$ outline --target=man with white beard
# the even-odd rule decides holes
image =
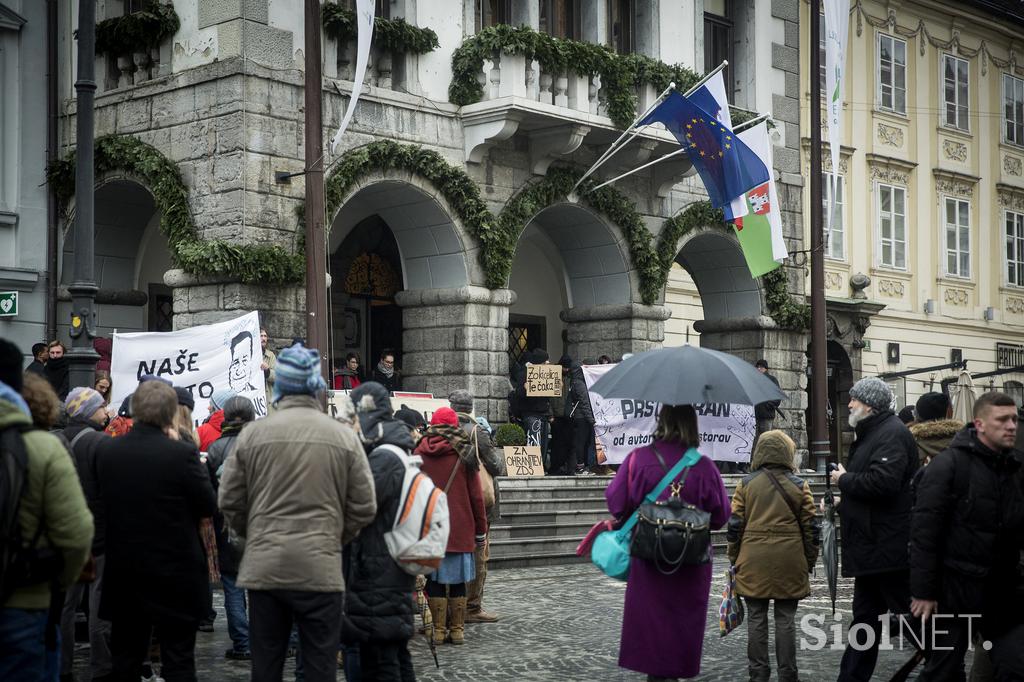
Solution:
[[[888,611],[898,615],[909,613],[911,600],[909,585],[909,561],[908,548],[912,507],[911,480],[919,464],[916,442],[911,433],[890,408],[893,396],[889,386],[879,378],[863,378],[850,389],[850,423],[856,435],[848,457],[848,470],[841,465],[831,473],[831,480],[841,493],[839,512],[841,520],[842,574],[854,578],[853,617],[850,628],[862,623],[874,631],[873,646],[847,647],[842,659],[839,682],[871,680],[876,663],[881,632],[880,617]],[[858,632],[859,643],[863,645],[868,637],[865,632]],[[908,630],[918,631],[907,619]]]

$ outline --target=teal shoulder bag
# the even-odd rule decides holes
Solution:
[[[639,512],[639,507],[619,529],[606,531],[598,535],[594,541],[591,551],[591,560],[603,573],[615,579],[624,581],[628,578],[630,563],[630,555],[629,551],[632,534],[637,521]],[[695,448],[690,448],[666,474],[658,484],[645,498],[645,503],[653,503],[668,486],[676,479],[683,469],[699,461],[700,455]]]

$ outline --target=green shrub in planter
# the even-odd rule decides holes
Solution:
[[[498,447],[526,446],[526,435],[523,429],[519,426],[515,424],[503,424],[498,428],[495,438],[495,442]]]

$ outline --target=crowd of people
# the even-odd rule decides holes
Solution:
[[[21,480],[4,468],[0,477],[0,496],[0,529],[6,539],[0,574],[0,680],[74,680],[75,623],[83,600],[87,599],[90,680],[196,680],[196,633],[214,630],[213,586],[222,588],[230,646],[224,658],[250,664],[253,680],[280,680],[286,657],[296,656],[296,678],[314,682],[335,679],[340,663],[348,680],[415,680],[409,649],[420,592],[429,608],[427,635],[438,645],[466,643],[466,624],[496,622],[499,617],[483,608],[490,521],[496,518],[498,500],[493,478],[504,472],[485,420],[474,418],[474,395],[463,389],[451,394],[450,407],[435,411],[428,425],[423,415],[407,408],[393,412],[390,395],[401,380],[391,351],[384,353],[373,377],[336,399],[337,417],[324,414],[319,353],[298,343],[275,355],[262,331],[263,367],[273,410],[258,422],[252,401],[225,387],[212,392],[208,415],[196,420],[192,393],[156,376],[144,375],[129,398],[114,409],[109,404],[109,374],[97,388],[75,387],[60,397],[58,368],[66,378],[66,359],[59,344],[37,347],[26,370],[21,349],[0,338],[0,431],[4,456],[24,465]],[[419,457],[425,474],[447,495],[450,530],[445,557],[422,586],[392,558],[384,538],[395,524],[406,468]]]
[[[842,575],[854,579],[852,620],[837,679],[841,682],[872,680],[886,620],[891,619],[890,633],[919,648],[910,664],[924,662],[918,679],[938,682],[966,680],[965,656],[973,648],[971,681],[1024,680],[1024,478],[1017,406],[1010,396],[992,391],[975,400],[969,424],[950,419],[950,400],[944,393],[927,393],[916,402],[909,427],[892,411],[893,395],[885,381],[864,377],[850,389],[850,425],[856,434],[846,462],[829,471],[840,521]],[[775,662],[779,681],[794,682],[798,679],[795,618],[798,602],[811,593],[808,573],[814,569],[821,546],[820,523],[809,484],[800,478],[794,442],[779,429],[760,433],[747,474],[737,486],[730,503],[717,468],[697,453],[697,419],[693,408],[664,406],[660,412],[654,444],[632,451],[605,492],[610,512],[621,522],[642,504],[662,476],[690,452],[695,460],[658,499],[664,504],[672,495],[706,513],[711,530],[727,526],[728,556],[735,579],[735,593],[746,605],[749,680],[758,682],[770,679],[768,611],[774,609]],[[672,570],[634,555],[630,562],[619,662],[620,666],[647,674],[650,681],[693,677],[699,674],[712,564],[679,565]]]

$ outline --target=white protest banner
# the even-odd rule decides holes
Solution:
[[[615,364],[582,366],[589,394],[595,420],[595,435],[603,446],[607,457],[607,464],[620,464],[632,450],[652,442],[656,425],[657,403],[636,399],[607,399],[589,390],[597,380],[616,365]]]
[[[442,407],[450,407],[449,400],[442,398],[408,397],[398,397],[394,396],[390,398],[392,410],[396,412],[404,406],[417,411],[424,415],[424,419],[429,423],[433,413]],[[327,411],[332,417],[336,417],[338,410],[335,401],[337,395],[352,393],[351,391],[335,390],[328,390],[327,395]]]
[[[357,47],[356,64],[352,90],[347,108],[337,131],[331,141],[331,153],[335,152],[352,117],[361,94],[370,52],[371,41],[375,20],[375,0],[356,0]]]
[[[694,405],[698,418],[698,428],[700,432],[700,444],[698,448],[700,453],[715,461],[749,462],[751,458],[751,450],[756,430],[756,423],[753,406],[747,405],[716,403]]]
[[[652,442],[661,405],[640,399],[606,399],[589,390],[595,382],[615,365],[582,366],[595,418],[595,434],[605,449],[609,464],[620,464],[632,450]],[[697,412],[700,435],[699,451],[710,459],[718,461],[746,462],[750,460],[756,425],[753,406],[711,403],[693,406]]]
[[[124,398],[135,391],[141,376],[151,374],[170,381],[175,385],[187,388],[195,400],[194,415],[198,425],[209,415],[208,400],[217,389],[229,388],[252,400],[258,417],[267,416],[264,374],[260,368],[262,355],[259,343],[259,318],[255,311],[233,320],[171,332],[114,333],[111,365],[112,405],[118,406]]]

